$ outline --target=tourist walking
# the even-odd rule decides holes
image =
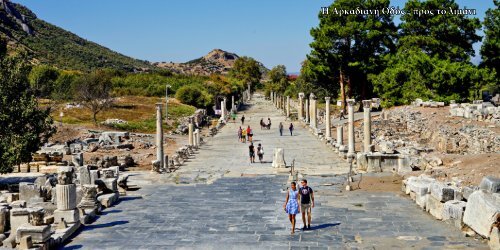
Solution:
[[[297,191],[296,184],[295,182],[291,182],[291,187],[288,193],[287,192],[286,200],[284,205],[284,209],[285,211],[288,215],[292,226],[291,230],[291,234],[295,234],[296,215],[300,213],[300,208],[299,203],[297,198],[299,192]]]
[[[271,129],[271,120],[268,116],[268,124],[267,125],[268,129]]]
[[[343,108],[340,112],[340,116],[339,120],[346,119],[345,116],[345,115]]]
[[[249,138],[247,138],[249,142],[252,142],[253,132],[251,128],[250,127],[249,125],[247,128],[247,137]]]
[[[241,143],[242,139],[242,130],[241,125],[238,130],[238,139]]]
[[[283,134],[283,126],[282,122],[280,122],[279,127],[280,136],[284,135]]]
[[[293,136],[293,133],[294,127],[293,123],[290,123],[289,129],[290,131],[290,135]]]
[[[263,118],[261,118],[260,123],[261,130],[266,126],[263,121]]]
[[[255,148],[252,142],[249,147],[249,151],[250,161],[251,163],[255,163]]]
[[[264,152],[263,147],[259,142],[257,149],[257,154],[259,158],[260,163],[263,163],[262,160],[263,162],[263,158]]]
[[[304,224],[303,230],[306,230],[311,229],[311,222],[312,218],[311,211],[312,213],[312,208],[314,208],[314,196],[312,188],[309,187],[305,178],[301,182],[301,186],[299,190],[299,197],[302,215],[302,219]],[[307,225],[306,222],[306,213],[307,215]]]
[[[244,143],[246,143],[246,138],[247,134],[246,133],[246,129],[243,129],[242,132],[242,140],[240,140]]]
[[[241,120],[242,125],[244,125],[245,117],[246,116],[242,115]]]

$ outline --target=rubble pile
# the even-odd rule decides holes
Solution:
[[[119,197],[126,194],[127,182],[127,176],[120,176],[120,171],[118,165],[107,168],[98,169],[94,166],[85,165],[77,167],[71,166],[59,166],[56,174],[39,176],[32,182],[19,182],[10,184],[8,189],[0,192],[0,245],[9,248],[32,249],[54,249],[60,246],[83,225],[90,224],[102,210],[111,206],[118,201]],[[15,177],[1,177],[0,182],[10,183],[10,179]],[[18,186],[17,190],[11,187]]]
[[[450,104],[450,116],[461,117],[477,121],[483,121],[490,122],[494,124],[500,124],[500,107],[495,107],[492,103],[488,102],[483,102],[482,100],[478,100],[473,102],[472,104],[468,103],[456,104]]]
[[[428,212],[438,220],[441,220],[451,224],[463,230],[466,235],[471,236],[478,236],[489,240],[490,249],[500,249],[499,237],[500,221],[500,179],[492,177],[484,177],[478,187],[464,186],[458,181],[444,183],[424,175],[417,177],[412,176],[403,181],[402,190],[414,200],[419,207]]]

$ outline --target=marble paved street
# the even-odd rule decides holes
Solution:
[[[258,98],[252,107],[245,112],[256,132],[256,138],[265,144],[267,162],[274,147],[284,147],[287,160],[295,158],[300,171],[308,180],[316,195],[316,206],[313,210],[312,231],[298,231],[290,236],[290,224],[283,208],[288,176],[275,174],[269,163],[249,164],[247,157],[247,146],[236,141],[236,124],[230,124],[218,135],[210,140],[198,154],[177,173],[155,177],[148,173],[132,173],[131,181],[142,186],[140,190],[131,192],[115,206],[106,210],[93,224],[86,227],[66,245],[66,249],[314,249],[408,249],[489,249],[486,245],[473,239],[463,237],[459,229],[445,223],[437,221],[417,207],[411,200],[396,193],[384,192],[372,193],[359,191],[348,193],[342,192],[347,165],[302,127],[297,125],[296,137],[280,137],[276,129],[262,132],[257,126],[261,116],[269,115],[275,124],[282,119],[272,105]],[[296,228],[303,227],[300,217]]]

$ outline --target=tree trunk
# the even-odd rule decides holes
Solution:
[[[97,116],[96,118],[98,112],[93,112],[93,120],[95,125],[98,126],[97,120]]]
[[[342,104],[342,108],[344,112],[345,115],[346,111],[346,97],[345,93],[344,78],[344,73],[342,69],[340,69],[340,78],[339,82],[340,84],[340,88]]]

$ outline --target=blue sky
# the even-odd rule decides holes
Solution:
[[[11,0],[25,5],[36,13],[38,17],[87,39],[129,56],[154,62],[159,61],[185,62],[203,56],[215,47],[242,55],[251,56],[265,64],[269,68],[279,64],[284,64],[290,72],[299,72],[301,63],[310,50],[309,44],[312,40],[309,31],[318,24],[317,14],[322,6],[328,6],[333,0],[254,0],[250,1],[234,0],[107,0],[42,0]],[[482,20],[487,9],[493,6],[492,0],[457,0],[461,7],[465,6],[477,10],[477,17]],[[392,0],[390,5],[403,7],[405,0]],[[476,52],[481,44],[475,44]],[[472,60],[477,62],[479,57]]]

